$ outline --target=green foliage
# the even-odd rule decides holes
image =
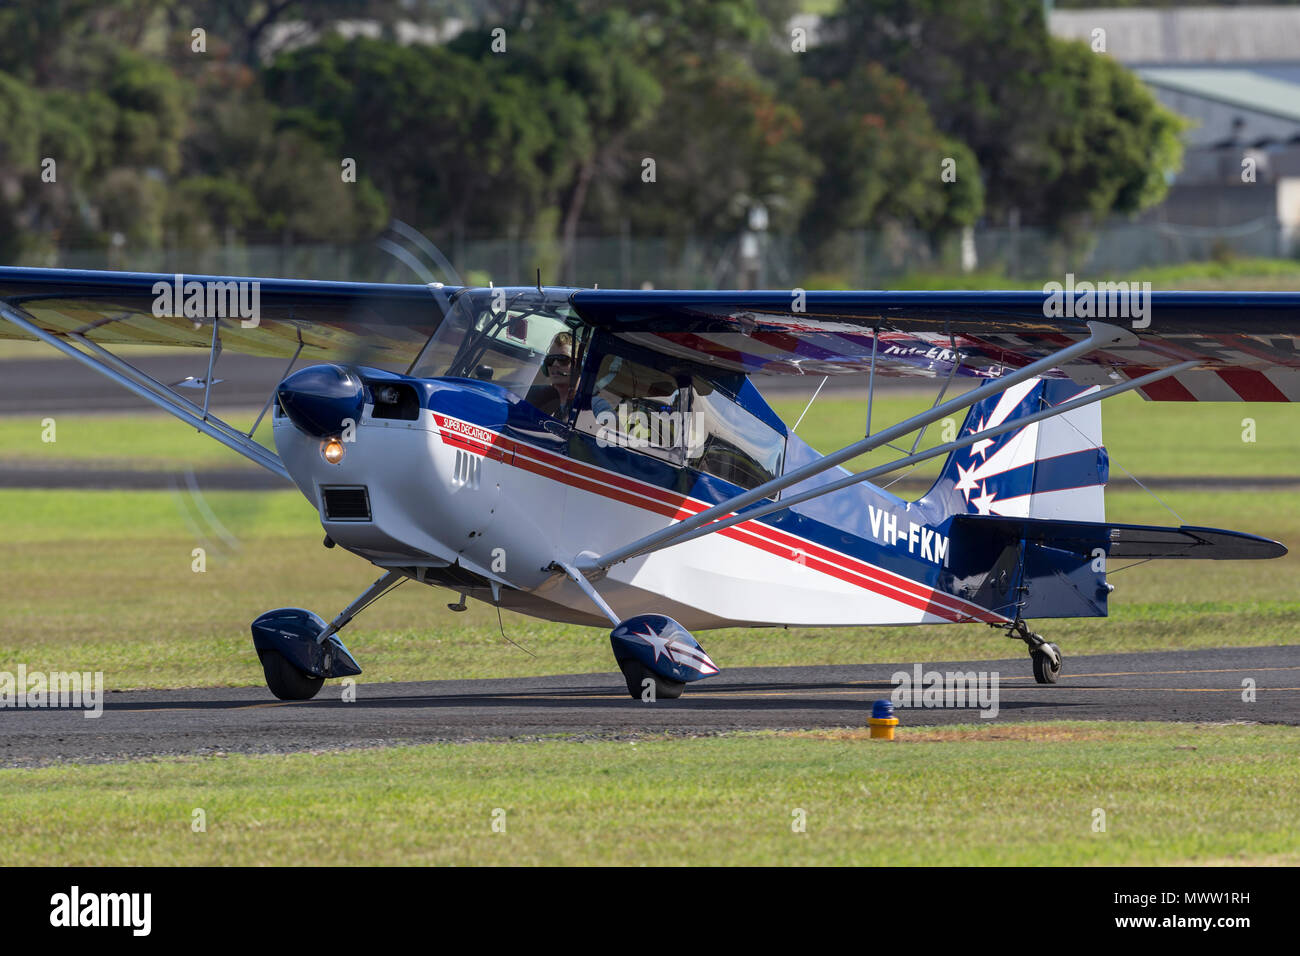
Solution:
[[[925,101],[941,130],[970,147],[984,175],[989,213],[1002,220],[1015,211],[1023,222],[1062,227],[1083,218],[1137,211],[1161,200],[1166,189],[1166,174],[1177,169],[1181,158],[1178,118],[1160,105],[1133,74],[1109,57],[1094,54],[1086,44],[1049,37],[1038,4],[975,0],[954,4],[938,0],[846,0],[832,27],[839,37],[818,67],[827,75],[840,75],[862,63],[877,64],[907,82]]]
[[[766,207],[773,232],[796,231],[837,270],[845,230],[908,225],[949,250],[953,233],[989,214],[1059,228],[1145,208],[1159,200],[1180,160],[1179,120],[1156,103],[1135,76],[1110,59],[1047,35],[1039,5],[986,0],[850,0],[826,6],[822,46],[805,54],[792,51],[788,18],[807,6],[792,0],[627,0],[491,0],[483,3],[322,0],[170,0],[31,0],[0,11],[0,255],[55,254],[61,246],[204,247],[220,243],[289,239],[351,242],[367,239],[395,215],[443,239],[468,233],[527,236],[562,278],[581,230],[686,236],[736,233],[756,204]],[[461,21],[463,32],[435,45],[399,39],[398,22],[413,19],[440,29]],[[344,39],[338,22],[362,19],[374,25],[373,35]],[[57,160],[57,181],[42,180],[41,160]],[[206,50],[191,49],[194,25],[206,30]],[[341,175],[346,160],[356,161],[355,182]],[[655,161],[654,182],[642,178],[646,160]]]
[[[775,90],[741,59],[725,53],[716,58],[689,61],[678,80],[666,92],[658,117],[634,138],[616,208],[638,231],[671,235],[691,230],[726,233],[741,229],[751,205],[761,202],[769,212],[771,228],[780,232],[796,225],[812,194],[817,162],[806,146],[807,122],[800,109],[779,99]],[[655,181],[646,183],[641,174],[643,158],[655,160]]]
[[[1085,44],[1050,38],[1048,44],[1052,70],[1045,80],[1048,113],[1057,119],[1046,128],[1045,143],[1054,161],[1053,175],[1036,196],[1044,219],[1052,209],[1069,210],[1099,218],[1111,213],[1137,212],[1160,201],[1167,190],[1167,175],[1176,171],[1181,161],[1181,120],[1158,104],[1136,76],[1108,57],[1096,55]]]
[[[919,96],[877,64],[858,65],[843,77],[823,82],[805,77],[796,94],[800,114],[805,118],[808,141],[822,165],[813,200],[805,214],[803,228],[815,241],[888,219],[935,231],[971,223],[981,210],[978,166],[969,150],[939,132]],[[955,183],[945,183],[942,178],[944,160],[954,159],[958,176]]]
[[[537,106],[537,89],[518,76],[506,74],[484,83],[485,65],[448,48],[403,47],[377,40],[333,38],[281,57],[265,75],[268,95],[296,124],[305,124],[323,139],[322,147],[340,158],[355,158],[359,176],[374,184],[396,216],[414,221],[447,223],[462,229],[471,219],[494,228],[523,224],[540,209],[548,188],[546,154],[554,142]]]

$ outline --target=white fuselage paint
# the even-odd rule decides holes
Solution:
[[[527,613],[559,620],[575,620],[575,614],[600,620],[588,597],[566,577],[546,569],[555,561],[572,563],[581,552],[604,553],[673,523],[707,506],[612,472],[563,459],[523,443],[509,442],[505,453],[487,447],[497,436],[488,430],[424,410],[419,421],[374,420],[368,407],[340,464],[330,465],[320,456],[321,441],[301,432],[282,416],[274,422],[276,448],[302,493],[318,507],[323,527],[337,544],[384,567],[443,567],[453,563],[501,585],[531,595],[538,602]],[[666,613],[689,629],[742,625],[906,625],[993,618],[986,610],[893,573],[754,521],[614,566],[596,585],[617,614]],[[948,557],[948,540],[933,529],[882,511],[871,515],[873,534],[904,552],[943,565]],[[372,521],[331,521],[324,516],[321,485],[363,485],[368,489]],[[478,457],[474,481],[465,481],[465,454]]]

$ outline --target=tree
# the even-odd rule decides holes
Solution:
[[[823,77],[838,75],[858,64],[874,62],[906,81],[927,103],[940,131],[970,146],[984,175],[989,213],[1001,220],[1018,210],[1024,220],[1062,227],[1083,216],[1135,211],[1162,198],[1164,175],[1177,167],[1179,119],[1160,105],[1123,66],[1081,44],[1050,37],[1038,4],[1001,0],[967,0],[959,5],[936,0],[847,0],[828,26],[833,39],[814,63]],[[1114,136],[1123,146],[1098,140]]]
[[[781,232],[796,225],[811,195],[818,164],[810,153],[806,118],[738,56],[725,53],[714,58],[685,57],[654,120],[631,140],[633,160],[624,171],[617,204],[608,204],[611,211],[628,217],[639,231],[678,237],[692,232],[733,233],[742,227],[751,206],[761,204],[768,210],[771,228]],[[640,156],[655,160],[655,182],[642,181]]]
[[[574,10],[557,7],[541,20],[509,30],[510,55],[493,55],[487,33],[465,34],[453,46],[474,57],[487,81],[510,77],[531,88],[534,105],[551,134],[551,143],[537,159],[542,178],[538,214],[547,222],[549,209],[560,223],[562,241],[559,269],[564,276],[572,260],[578,228],[586,213],[593,185],[598,192],[607,181],[622,179],[628,164],[628,141],[652,119],[664,91],[643,57],[637,55],[642,27],[620,9],[606,9],[581,18]]]
[[[355,158],[359,172],[375,184],[396,216],[463,230],[471,220],[497,229],[524,222],[541,207],[546,187],[547,152],[557,147],[554,129],[546,123],[535,85],[508,74],[491,83],[484,82],[479,63],[457,51],[443,47],[405,47],[379,40],[331,38],[278,58],[265,76],[270,99],[283,109],[286,123],[320,140],[325,149],[341,158]]]
[[[806,125],[809,145],[822,164],[813,199],[803,216],[802,231],[815,250],[843,231],[871,227],[891,220],[934,233],[972,223],[981,211],[980,170],[972,154],[960,143],[940,133],[921,98],[902,81],[874,63],[854,68],[843,78],[824,83],[805,77],[795,96]],[[944,176],[947,168],[955,170],[955,177]]]

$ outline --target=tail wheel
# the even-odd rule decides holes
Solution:
[[[680,697],[686,684],[659,676],[639,661],[632,659],[626,659],[618,662],[625,678],[628,692],[633,699],[642,700],[647,686],[645,680],[653,680],[654,692],[654,699],[675,699]]]
[[[1051,643],[1046,645],[1056,653],[1056,663],[1052,664],[1052,656],[1044,652],[1036,650],[1031,653],[1035,681],[1040,684],[1054,684],[1058,682],[1063,661],[1057,644]]]
[[[276,650],[263,650],[260,655],[267,686],[276,697],[282,700],[308,700],[314,698],[320,690],[324,682],[324,678],[306,674],[295,667]]]

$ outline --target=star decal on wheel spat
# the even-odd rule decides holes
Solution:
[[[656,634],[653,628],[648,626],[648,632],[627,631],[627,636],[639,639],[654,649],[654,662],[658,662],[661,656],[665,657],[676,666],[689,668],[706,676],[718,673],[718,667],[700,647],[679,640],[674,636],[667,636]]]
[[[654,661],[658,661],[661,655],[667,657],[674,665],[679,663],[673,654],[670,645],[674,642],[673,638],[655,634],[652,628],[645,633],[631,632],[635,636],[642,639],[654,649]]]

